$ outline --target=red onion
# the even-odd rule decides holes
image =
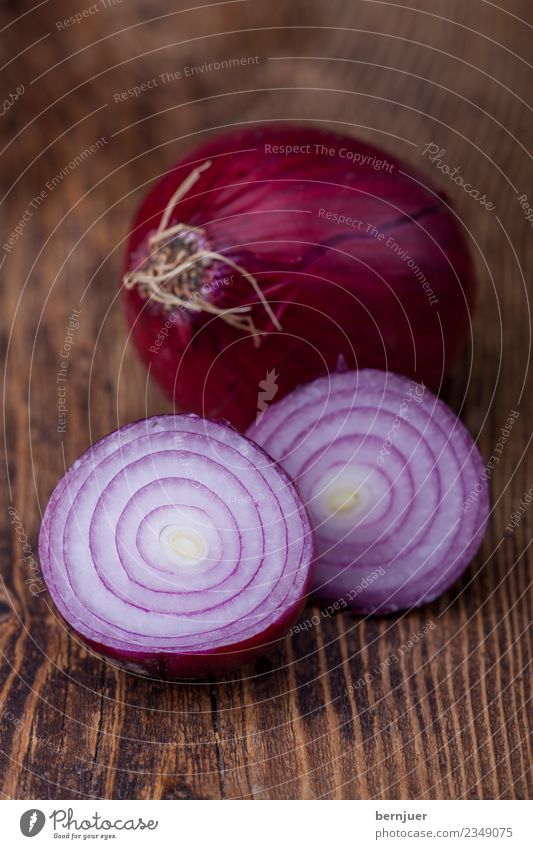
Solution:
[[[226,419],[243,429],[257,414],[260,385],[268,373],[277,375],[271,391],[278,399],[299,384],[332,370],[341,354],[349,366],[384,368],[417,378],[436,389],[461,352],[469,331],[475,283],[467,246],[443,195],[426,186],[426,180],[392,156],[353,138],[306,126],[269,125],[239,130],[215,138],[177,164],[147,195],[134,221],[126,258],[125,305],[136,347],[158,381],[172,394],[179,409]]]
[[[308,588],[312,547],[309,521],[293,484],[262,450],[229,426],[184,415],[152,417],[126,426],[103,438],[76,461],[57,485],[45,511],[39,541],[42,570],[52,598],[65,620],[91,647],[135,672],[169,678],[212,674],[250,660],[286,633],[299,613]]]
[[[360,614],[385,613],[430,602],[457,580],[479,549],[488,520],[489,498],[482,458],[469,433],[449,408],[422,385],[396,375],[373,370],[333,374],[302,387],[268,409],[247,433],[281,463],[295,482],[307,506],[315,532],[317,559],[314,575],[314,590],[318,598],[342,600]],[[466,499],[473,490],[478,495],[471,507]]]

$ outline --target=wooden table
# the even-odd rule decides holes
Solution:
[[[14,244],[2,252],[2,360],[6,363],[4,397],[5,465],[1,544],[0,647],[3,654],[0,709],[1,789],[3,797],[44,798],[531,798],[531,553],[533,507],[527,505],[514,531],[505,530],[533,482],[530,442],[533,406],[527,382],[532,328],[527,286],[531,271],[531,226],[518,198],[525,193],[533,204],[529,65],[533,20],[529,0],[405,0],[404,4],[371,0],[244,0],[185,11],[192,4],[133,0],[90,6],[50,0],[21,16],[31,5],[9,3],[1,10],[3,64],[1,99],[17,93],[2,116],[2,242],[21,223]],[[446,399],[458,409],[489,459],[513,410],[517,413],[491,478],[495,511],[481,552],[459,585],[435,603],[412,613],[362,621],[346,613],[328,617],[311,607],[303,616],[314,623],[242,676],[193,685],[152,683],[121,672],[93,657],[56,622],[47,594],[32,595],[28,586],[42,509],[62,470],[94,439],[128,421],[172,406],[147,377],[130,344],[117,298],[123,241],[142,188],[215,127],[273,118],[312,120],[352,132],[404,157],[449,193],[470,232],[480,283],[471,372],[468,356],[447,390]],[[57,432],[57,373],[69,315],[80,309],[68,367],[66,433]],[[423,146],[431,141],[445,149],[444,160],[496,205],[489,212],[422,156]],[[243,55],[260,59],[244,68],[184,75],[185,67]],[[180,70],[183,75],[121,100],[114,95]],[[80,22],[63,22],[84,7]],[[102,138],[96,150],[80,159],[80,154]]]

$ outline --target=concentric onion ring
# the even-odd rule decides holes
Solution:
[[[311,516],[317,547],[317,561],[314,573],[314,592],[320,599],[343,600],[359,613],[385,613],[430,602],[457,580],[479,549],[488,521],[489,499],[483,460],[469,433],[450,409],[426,388],[406,378],[376,370],[337,373],[299,388],[268,409],[247,433],[281,464],[296,484]],[[477,496],[472,505],[466,503],[473,491]]]
[[[262,450],[229,426],[188,415],[164,415],[129,424],[100,440],[75,462],[55,488],[44,515],[39,542],[42,571],[55,604],[67,623],[92,647],[136,672],[166,677],[195,676],[219,672],[254,657],[287,631],[302,607],[308,586],[312,552],[311,529],[303,504],[287,476]]]

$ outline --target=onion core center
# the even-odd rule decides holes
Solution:
[[[195,566],[200,564],[206,559],[208,552],[208,547],[206,542],[202,536],[195,530],[177,525],[170,525],[164,526],[159,535],[159,541],[162,549],[177,565],[184,566]]]
[[[359,489],[344,485],[339,485],[330,488],[326,494],[326,506],[329,512],[333,514],[340,513],[346,513],[351,512],[361,505],[361,495]]]

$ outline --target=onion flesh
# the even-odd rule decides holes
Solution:
[[[308,509],[314,529],[317,552],[313,589],[318,599],[343,600],[357,612],[365,614],[386,613],[432,601],[457,580],[477,552],[485,532],[489,511],[489,497],[482,457],[465,427],[447,406],[422,385],[397,375],[370,369],[337,373],[303,386],[267,409],[247,433],[281,464],[295,482]],[[473,505],[465,507],[470,492],[478,493]]]
[[[188,415],[161,415],[130,424],[101,439],[74,463],[56,487],[48,503],[42,523],[39,546],[43,574],[52,597],[63,618],[88,645],[132,671],[164,678],[193,677],[218,673],[254,658],[284,635],[300,611],[308,589],[312,548],[310,525],[301,500],[285,473],[258,447],[228,425]]]

